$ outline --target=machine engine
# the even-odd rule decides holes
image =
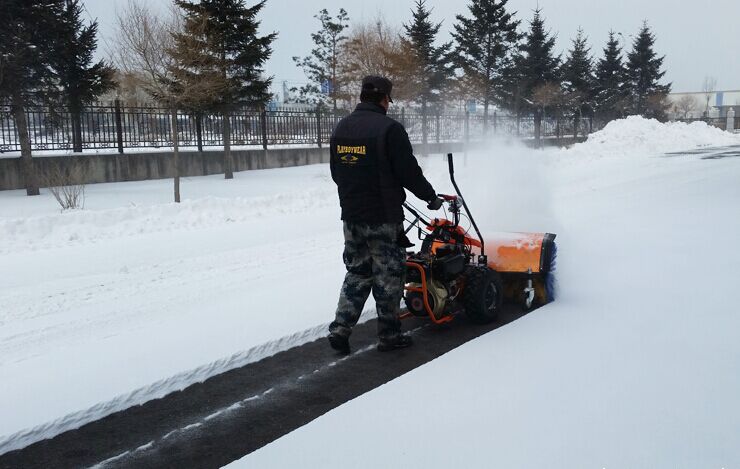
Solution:
[[[444,244],[435,249],[435,253],[427,258],[418,258],[412,257],[407,260],[414,265],[407,268],[407,292],[405,299],[408,309],[413,315],[422,317],[428,315],[424,302],[422,290],[422,271],[427,284],[427,296],[426,300],[436,319],[449,314],[448,308],[459,292],[459,278],[463,273],[468,260],[460,245]]]

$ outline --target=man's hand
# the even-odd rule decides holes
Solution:
[[[436,197],[428,203],[427,208],[431,210],[439,210],[442,206],[444,201],[442,198]]]

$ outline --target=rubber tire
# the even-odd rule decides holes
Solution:
[[[495,271],[485,266],[471,266],[466,269],[465,278],[465,285],[463,295],[463,301],[465,308],[465,313],[470,320],[476,323],[483,324],[496,320],[501,310],[503,301],[503,286],[499,274]]]

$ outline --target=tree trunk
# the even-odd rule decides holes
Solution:
[[[15,95],[12,98],[12,110],[16,127],[18,132],[21,148],[22,171],[24,175],[27,194],[29,196],[40,195],[35,165],[32,159],[30,135],[28,129],[28,124],[24,106],[22,100],[19,96]]]
[[[72,108],[71,111],[72,131],[73,133],[72,137],[73,143],[73,152],[82,152],[82,120],[81,111],[77,109]]]
[[[488,133],[488,113],[489,103],[489,99],[486,95],[486,97],[484,101],[484,106],[483,127],[483,134],[485,137]]]
[[[534,124],[535,138],[536,147],[539,148],[541,143],[541,131],[542,117],[543,113],[542,110],[538,109],[535,112],[534,120]]]
[[[233,179],[233,160],[231,152],[231,147],[230,143],[231,137],[230,112],[226,110],[223,114],[223,134],[224,156],[224,165],[225,179]]]
[[[574,123],[573,134],[574,140],[576,140],[578,136],[578,128],[580,123],[580,119],[578,115],[576,113],[576,115],[574,118]]]
[[[426,99],[422,99],[422,133],[423,155],[428,157],[428,132],[427,111],[427,106]]]
[[[171,131],[173,146],[173,158],[174,180],[174,201],[179,204],[181,200],[180,195],[180,175],[179,152],[179,141],[177,121],[178,112],[176,107],[171,107]]]
[[[196,131],[197,147],[199,152],[203,152],[202,126],[202,112],[197,112],[195,119],[196,127]]]

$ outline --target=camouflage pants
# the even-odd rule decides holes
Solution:
[[[330,332],[348,336],[358,321],[365,303],[371,291],[376,302],[378,317],[378,336],[382,338],[390,338],[400,333],[401,326],[399,317],[400,303],[403,294],[405,278],[405,249],[399,246],[398,238],[403,229],[400,223],[372,225],[344,222],[345,247],[343,257],[347,272],[340,294],[335,321],[330,324]]]

